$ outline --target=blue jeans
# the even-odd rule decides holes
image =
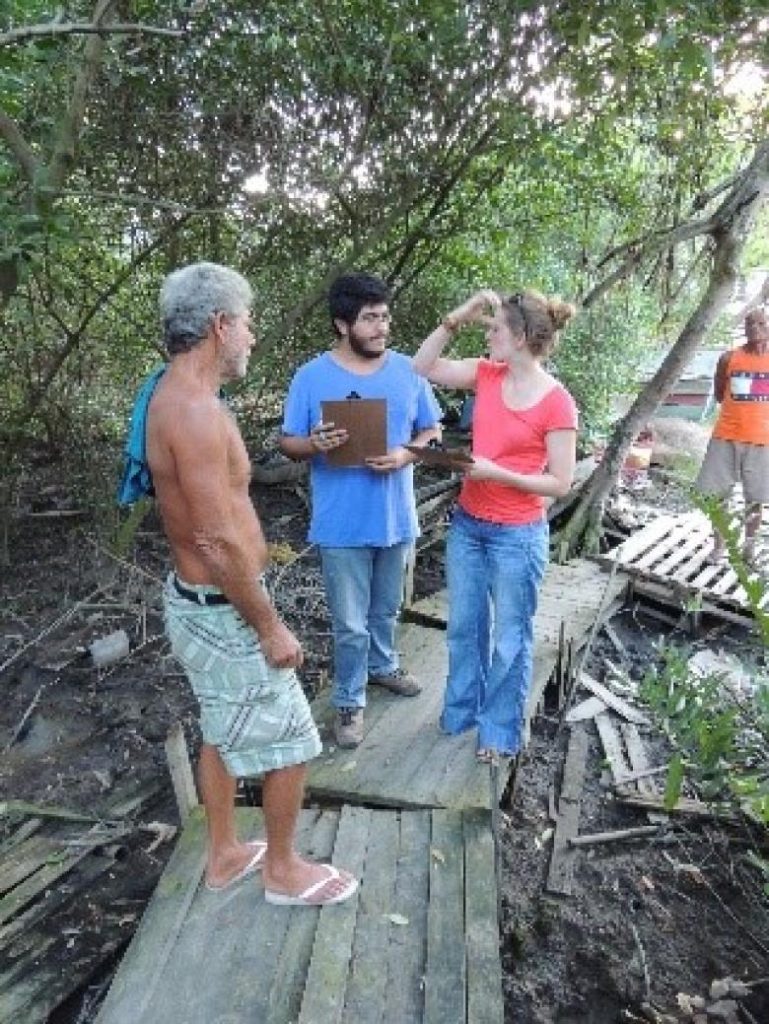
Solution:
[[[397,671],[399,664],[395,643],[396,620],[402,599],[405,567],[411,543],[402,543],[387,547],[320,547],[320,551],[326,595],[331,617],[334,642],[334,681],[331,704],[338,708],[363,708],[366,703],[366,683],[370,675],[387,675]]]
[[[549,531],[546,520],[523,526],[500,525],[480,520],[456,508],[447,540],[447,574],[449,605],[448,632],[449,666],[441,725],[447,733],[456,734],[478,726],[478,748],[491,748],[512,757],[520,749],[526,702],[531,679],[533,655],[533,624],[539,586],[547,564]]]

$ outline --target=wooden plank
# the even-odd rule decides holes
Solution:
[[[436,810],[432,814],[432,830],[427,940],[427,962],[425,972],[425,1006],[423,1024],[469,1024],[466,1015],[466,968],[463,942],[458,942],[456,937],[464,935],[464,853],[461,815],[456,811]]]
[[[671,554],[676,552],[682,541],[691,534],[688,524],[680,520],[673,523],[668,532],[653,545],[648,551],[632,560],[632,566],[636,571],[649,570],[653,567],[655,572],[659,563],[670,557]]]
[[[598,696],[591,696],[573,707],[566,715],[564,721],[568,724],[572,724],[589,719],[606,710],[607,706]]]
[[[693,816],[703,816],[727,820],[733,820],[734,816],[731,812],[721,810],[717,807],[708,805],[700,801],[680,797],[674,807],[669,809],[665,807],[663,798],[641,794],[633,790],[629,790],[622,786],[617,786],[615,792],[617,800],[630,805],[668,813],[680,813]]]
[[[675,517],[669,516],[660,516],[641,530],[633,534],[622,544],[601,556],[600,560],[608,562],[619,561],[621,565],[626,566],[649,549],[671,529],[675,522]]]
[[[655,573],[660,575],[667,576],[675,569],[689,562],[694,553],[702,550],[704,545],[710,546],[710,533],[700,532],[689,527],[683,540],[670,555],[655,566]]]
[[[0,899],[0,924],[10,920],[38,896],[71,870],[95,848],[125,835],[129,829],[93,832],[89,832],[81,838],[75,852],[64,852],[72,847],[59,848],[59,852],[22,881]]]
[[[465,938],[467,969],[467,1024],[502,1024],[504,1018],[497,910],[497,886],[490,883],[494,877],[494,843],[490,827],[490,817],[486,812],[467,812],[463,815],[463,826],[465,849]]]
[[[360,888],[353,897],[341,904],[324,908],[320,912],[320,918],[316,931],[299,1017],[299,1024],[336,1024],[342,1020],[347,979],[350,969],[357,911],[360,895]],[[345,866],[359,878],[363,872],[373,811],[362,807],[344,807],[341,812],[338,831],[334,849],[334,861]]]
[[[649,770],[649,764],[644,745],[639,732],[635,724],[624,722],[620,726],[630,764],[633,772],[645,772]],[[640,777],[635,780],[640,793],[648,795],[655,795],[659,792],[653,778],[648,777]]]
[[[396,812],[375,812],[372,817],[360,894],[353,950],[342,1018],[344,1024],[379,1024],[387,1018],[388,989],[387,958],[392,931],[415,928],[411,918],[413,907],[396,905],[395,896],[396,872],[398,859],[400,824]],[[400,915],[407,923],[403,925],[394,924],[391,919],[392,914]]]
[[[33,836],[18,845],[5,857],[0,865],[0,893],[5,893],[27,878],[48,862],[61,856],[62,848],[51,837]]]
[[[415,1021],[422,1021],[424,1009],[424,973],[426,961],[429,891],[431,831],[431,816],[429,811],[410,811],[399,814],[399,841],[396,878],[393,902],[394,911],[407,917],[410,925],[392,929],[383,972],[387,978],[387,1012],[382,1019],[383,1024]]]
[[[587,673],[582,671],[579,679],[580,685],[587,689],[594,695],[598,697],[609,707],[626,720],[643,725],[649,725],[649,719],[645,714],[624,700],[607,687],[600,683]]]
[[[289,909],[289,921],[270,985],[267,1014],[261,1018],[267,1024],[283,1024],[287,1021],[296,1021],[300,1012],[308,966],[312,951],[320,911],[301,907]],[[330,857],[336,838],[339,819],[338,812],[324,811],[318,819],[312,834],[312,845],[305,851],[307,855],[325,861]]]
[[[425,780],[425,792],[431,805],[455,809],[474,808],[489,810],[488,770],[476,760],[477,739],[475,729],[458,736],[448,736],[441,734],[438,746],[433,750],[431,776]],[[418,775],[420,770],[417,765],[413,775]]]
[[[153,1019],[144,1016],[196,891],[203,871],[205,860],[205,822],[203,813],[200,809],[192,812],[156,889],[154,895],[97,1017],[98,1024],[152,1024]]]
[[[577,854],[569,841],[578,835],[581,796],[587,759],[588,737],[584,727],[579,725],[571,731],[563,773],[551,857],[546,885],[546,891],[570,895],[573,890],[573,877]]]
[[[16,916],[9,922],[0,927],[0,950],[4,949],[26,931],[31,929],[45,918],[50,917],[68,902],[78,899],[94,880],[105,871],[113,867],[114,859],[101,851],[99,856],[86,858],[78,868],[76,881],[77,885],[72,885],[72,880],[67,880],[71,883],[66,886],[58,886],[48,891],[43,899],[37,900],[21,914]]]
[[[615,784],[620,783],[627,773],[628,767],[623,752],[621,738],[613,723],[609,712],[598,714],[594,719],[604,751],[606,758],[609,762],[610,769]]]
[[[177,721],[171,726],[165,741],[165,752],[181,822],[185,822],[193,808],[199,805],[199,800],[191,766],[187,747],[181,722]]]

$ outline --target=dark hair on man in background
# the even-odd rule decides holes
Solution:
[[[341,335],[334,321],[339,319],[351,326],[356,320],[362,308],[367,305],[389,304],[391,300],[390,288],[382,278],[360,272],[340,276],[331,285],[328,298],[332,326],[336,335]]]

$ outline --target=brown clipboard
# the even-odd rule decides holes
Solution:
[[[474,462],[469,452],[461,448],[448,449],[428,446],[406,445],[406,449],[416,456],[419,461],[429,466],[442,467],[461,470]]]
[[[342,400],[320,402],[323,423],[333,423],[335,428],[347,430],[348,440],[342,445],[325,453],[329,465],[337,467],[355,467],[364,466],[366,459],[387,454],[387,412],[385,399],[346,398]]]

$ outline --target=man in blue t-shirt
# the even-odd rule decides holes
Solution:
[[[328,303],[337,345],[301,366],[291,382],[285,407],[280,449],[290,458],[311,460],[312,513],[308,539],[319,547],[334,639],[334,679],[332,702],[336,709],[335,736],[340,747],[356,747],[362,740],[367,681],[403,696],[415,696],[421,689],[414,679],[400,668],[395,642],[395,624],[401,601],[407,555],[419,532],[413,488],[413,456],[404,445],[423,445],[440,436],[440,409],[429,384],[414,373],[409,357],[388,349],[390,291],[383,280],[362,272],[339,277],[331,286]],[[347,431],[322,421],[321,402],[348,398],[352,394],[360,398],[386,399],[387,454],[367,459],[364,466],[338,467],[328,464],[327,453],[348,441]]]

